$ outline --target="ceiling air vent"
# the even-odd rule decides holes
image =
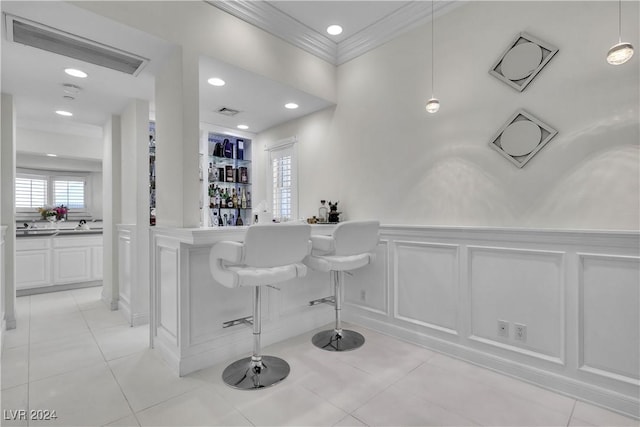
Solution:
[[[137,76],[144,66],[148,63],[148,59],[75,35],[29,20],[9,14],[5,14],[7,33],[7,39],[11,41],[65,56],[132,75]]]
[[[222,107],[216,111],[217,113],[222,114],[228,116],[234,116],[241,112],[238,110],[233,109],[226,107]]]

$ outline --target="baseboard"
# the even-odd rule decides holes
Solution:
[[[426,348],[518,379],[555,392],[602,407],[629,417],[640,419],[640,401],[629,396],[552,372],[517,362],[469,347],[454,343],[416,331],[407,329],[397,325],[351,313],[345,314],[345,320]]]
[[[121,297],[118,301],[118,311],[120,311],[131,326],[135,326],[133,324],[130,308],[128,303],[124,301]]]
[[[34,288],[25,289],[17,290],[16,295],[17,297],[33,295],[56,292],[78,289],[84,288],[97,287],[102,286],[102,280],[98,281],[84,282],[78,283],[57,285]]]
[[[149,324],[149,313],[134,313],[131,317],[131,325],[134,327],[140,326],[142,325]]]

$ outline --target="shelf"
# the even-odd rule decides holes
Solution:
[[[226,184],[232,186],[245,186],[243,187],[251,186],[251,183],[232,182],[222,181],[217,180],[215,181],[208,181],[209,184]]]
[[[213,208],[209,207],[210,210],[216,210],[220,209],[225,210],[241,210],[243,211],[250,210],[252,209],[251,207],[243,208],[218,207]]]
[[[231,158],[213,156],[209,155],[208,158],[210,163],[217,165],[222,165],[245,166],[249,166],[252,162],[249,160],[242,160]]]

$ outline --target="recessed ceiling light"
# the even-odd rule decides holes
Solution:
[[[88,77],[88,74],[85,72],[81,70],[70,68],[68,68],[64,70],[66,74],[70,75],[71,76],[80,78],[84,78]]]
[[[241,124],[236,127],[239,129],[244,130],[249,129],[249,126],[242,124]]]
[[[46,156],[53,157],[57,157],[57,156],[56,154],[48,153],[47,152]]]
[[[331,26],[327,27],[327,33],[331,35],[338,35],[342,33],[343,29],[340,25],[329,25]]]
[[[73,113],[66,111],[62,110],[58,110],[57,109],[56,114],[63,116],[73,116]]]
[[[290,109],[297,109],[299,107],[298,104],[294,103],[287,103],[286,105],[285,103],[285,108]]]
[[[216,77],[208,79],[208,83],[214,86],[223,86],[227,83],[225,81],[219,78]]]

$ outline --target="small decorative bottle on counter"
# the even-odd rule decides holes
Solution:
[[[321,200],[321,205],[319,208],[319,214],[318,218],[319,222],[324,223],[328,222],[328,208],[325,206],[326,200]]]

